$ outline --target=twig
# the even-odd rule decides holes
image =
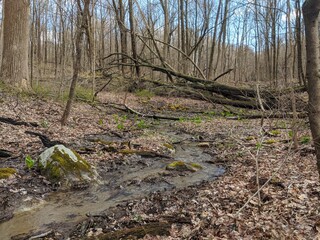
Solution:
[[[94,97],[96,97],[98,94],[99,93],[103,91],[112,80],[112,76],[109,81],[105,84],[102,86],[104,87],[102,87],[97,91],[94,93]]]
[[[234,70],[231,68],[229,69],[216,77],[213,79],[213,82],[217,81],[218,79],[231,72],[232,71]]]
[[[285,159],[284,159],[280,165],[277,170],[275,170],[265,183],[251,196],[241,208],[237,211],[235,215],[239,215],[243,210],[257,194],[259,194],[264,187],[272,180],[281,168],[282,168],[289,158],[289,154],[288,153]],[[290,154],[292,147],[292,140],[288,151]]]
[[[30,237],[29,240],[41,238],[45,237],[53,233],[53,232],[51,229],[50,231],[43,233],[41,233],[41,234]]]

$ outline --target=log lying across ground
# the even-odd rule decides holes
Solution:
[[[260,107],[256,99],[258,94],[257,91],[259,89],[254,89],[242,88],[234,87],[222,84],[216,82],[217,78],[213,80],[208,80],[187,75],[169,69],[154,65],[148,64],[141,64],[141,66],[150,68],[155,71],[163,72],[184,80],[188,83],[184,85],[195,90],[206,91],[202,93],[202,96],[215,103],[230,105],[240,107],[256,109]],[[277,100],[274,93],[268,91],[262,90],[264,91],[259,90],[259,94],[262,99],[265,108],[272,108],[277,104]],[[205,93],[214,93],[222,96],[211,96]],[[179,87],[183,87],[182,83],[178,83]],[[227,73],[231,72],[229,68]],[[222,76],[226,74],[221,74],[218,76]],[[156,82],[159,84],[161,82]]]
[[[232,69],[227,70],[226,72],[221,74],[213,80],[209,80],[187,75],[176,71],[170,68],[161,66],[154,65],[141,59],[138,66],[152,69],[154,71],[161,72],[171,77],[175,77],[176,81],[170,83],[170,84],[158,81],[147,79],[140,79],[157,85],[175,89],[182,92],[186,93],[192,97],[194,97],[207,100],[214,103],[252,109],[274,109],[279,105],[279,101],[278,97],[281,95],[290,94],[292,90],[290,89],[280,91],[272,90],[272,91],[261,89],[257,86],[253,88],[249,88],[235,87],[215,82],[221,77],[231,72]],[[300,87],[293,90],[297,92],[306,90],[304,88]],[[129,63],[123,65],[133,66]]]
[[[257,101],[253,98],[249,98],[249,97],[241,99],[240,95],[237,100],[235,95],[233,99],[220,96],[209,91],[205,92],[206,91],[199,91],[187,85],[183,86],[182,84],[172,85],[174,84],[169,84],[158,81],[144,79],[144,81],[150,82],[156,85],[162,86],[175,89],[178,91],[183,92],[187,94],[191,97],[202,99],[206,100],[210,102],[220,104],[227,105],[244,108],[255,109],[259,108],[258,104],[257,106]]]

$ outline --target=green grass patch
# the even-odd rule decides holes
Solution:
[[[144,98],[150,99],[156,95],[152,92],[146,89],[142,89],[144,90],[139,90],[135,92],[135,95],[139,97]]]
[[[272,135],[273,135],[277,136],[281,134],[281,131],[277,129],[273,130],[272,129],[269,133]]]
[[[311,137],[309,136],[302,136],[300,139],[300,143],[302,144],[306,144],[310,143],[311,139]]]
[[[276,143],[276,140],[274,139],[269,139],[267,140],[263,143],[270,145]]]

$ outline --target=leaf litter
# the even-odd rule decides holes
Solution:
[[[161,221],[170,223],[170,236],[158,236],[146,235],[142,239],[314,239],[319,238],[320,223],[319,206],[320,188],[315,156],[311,142],[301,143],[298,149],[292,149],[290,139],[290,119],[267,120],[263,130],[270,131],[274,128],[279,129],[276,135],[265,135],[260,125],[260,120],[229,120],[219,115],[221,108],[201,101],[179,98],[154,97],[143,104],[136,95],[128,94],[125,98],[131,107],[142,112],[162,111],[166,113],[192,119],[197,117],[198,121],[186,120],[171,122],[169,126],[182,133],[186,132],[192,135],[196,141],[208,141],[212,143],[207,151],[213,154],[213,161],[223,165],[227,171],[213,182],[205,182],[197,186],[192,186],[185,189],[151,193],[146,197],[130,200],[98,216],[90,216],[74,228],[70,237],[74,239],[105,233]],[[2,117],[8,117],[22,121],[39,123],[39,127],[27,126],[16,126],[0,122],[0,149],[4,149],[13,153],[13,159],[0,160],[0,167],[14,167],[19,171],[14,178],[0,179],[0,197],[3,212],[1,216],[4,220],[11,217],[13,209],[19,206],[19,195],[27,194],[41,196],[54,190],[54,187],[34,171],[25,168],[24,159],[27,154],[34,158],[44,148],[38,138],[25,134],[26,130],[38,131],[47,135],[52,139],[75,144],[88,135],[110,132],[115,132],[141,148],[163,153],[163,143],[171,140],[160,134],[148,134],[148,128],[142,129],[133,127],[138,118],[113,107],[109,104],[123,104],[124,94],[104,93],[99,100],[104,103],[103,107],[80,103],[74,104],[68,126],[61,127],[59,122],[63,109],[63,104],[55,101],[32,98],[17,98],[7,95],[3,98],[1,106]],[[91,162],[112,161],[121,158],[121,154],[111,152],[102,151],[84,155]],[[59,239],[61,232],[57,228],[42,239]],[[303,122],[299,129],[299,136],[311,136],[307,127]],[[215,111],[214,117],[201,114],[209,111]],[[121,130],[117,127],[122,116],[124,126]],[[259,180],[256,179],[257,161],[259,168]],[[149,124],[155,124],[152,120],[142,119]],[[89,222],[84,229],[79,231],[79,227]],[[257,188],[265,185],[258,194]],[[153,109],[156,102],[159,106]],[[193,109],[193,116],[189,111]],[[171,106],[176,106],[177,111]]]

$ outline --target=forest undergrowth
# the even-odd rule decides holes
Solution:
[[[184,189],[153,193],[140,199],[133,199],[112,209],[113,215],[88,216],[83,222],[73,228],[71,238],[76,239],[95,236],[102,233],[113,232],[145,225],[156,222],[165,222],[167,230],[158,234],[163,236],[144,235],[142,239],[315,239],[319,237],[320,225],[319,205],[320,189],[319,178],[316,168],[315,154],[312,145],[307,119],[299,119],[298,130],[298,148],[294,149],[292,141],[292,119],[264,119],[262,125],[260,119],[249,120],[234,116],[232,111],[202,101],[173,97],[145,96],[147,94],[100,93],[99,103],[90,104],[81,102],[74,103],[68,126],[61,127],[59,122],[63,111],[63,104],[52,100],[27,97],[12,97],[3,92],[0,106],[2,118],[8,118],[27,123],[23,125],[14,125],[4,122],[0,122],[0,148],[11,153],[11,158],[0,159],[0,168],[11,167],[16,169],[17,173],[9,179],[0,179],[2,211],[9,213],[1,216],[5,220],[10,217],[10,212],[20,204],[14,194],[25,188],[27,194],[33,194],[31,189],[41,189],[41,194],[53,191],[52,187],[39,177],[34,170],[26,169],[25,162],[26,154],[34,158],[45,148],[38,137],[27,135],[24,131],[31,130],[44,134],[53,140],[75,144],[88,135],[111,132],[129,140],[127,148],[133,143],[142,149],[156,152],[160,154],[166,154],[162,144],[167,140],[156,134],[146,134],[139,138],[156,124],[161,125],[163,120],[155,120],[127,112],[123,103],[140,113],[179,117],[178,121],[169,121],[168,125],[178,132],[191,134],[195,141],[203,142],[204,151],[212,153],[212,163],[225,167],[226,172],[213,181]],[[91,164],[98,164],[102,161],[114,161],[124,156],[118,152],[98,151],[82,154]],[[59,239],[62,233],[55,229],[42,239]],[[32,185],[26,185],[26,180],[39,179]],[[89,222],[84,231],[80,227]],[[8,207],[4,207],[5,201],[13,201],[7,203]]]

